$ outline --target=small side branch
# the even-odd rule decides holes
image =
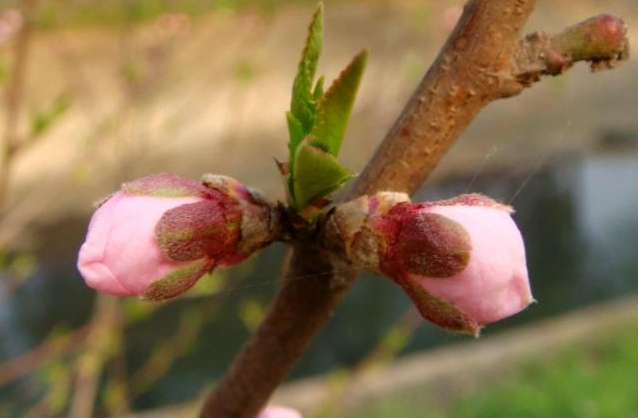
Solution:
[[[5,126],[3,136],[0,140],[0,214],[4,210],[10,181],[12,160],[15,153],[23,144],[22,139],[19,134],[18,130],[24,97],[26,70],[30,51],[32,32],[32,24],[31,20],[37,0],[23,0],[20,4],[21,14],[25,21],[22,27],[17,33],[15,42],[13,62],[5,96]]]
[[[620,18],[604,13],[567,28],[559,34],[551,35],[541,32],[535,32],[517,41],[525,19],[531,12],[535,1],[483,1],[475,0],[469,2],[455,30],[396,122],[359,178],[350,197],[386,190],[413,192],[427,177],[449,148],[481,109],[494,100],[517,95],[545,75],[559,75],[580,60],[590,62],[593,70],[613,68],[629,56],[629,43],[624,22]]]
[[[516,94],[521,88],[529,86],[540,79],[544,75],[560,75],[578,61],[586,61],[590,63],[592,71],[611,69],[617,66],[621,60],[626,60],[629,56],[629,44],[626,37],[627,27],[621,18],[612,15],[601,14],[570,27],[555,35],[549,35],[543,32],[535,32],[522,39],[513,53],[512,70],[513,77],[520,85],[518,90],[514,89],[511,93]]]

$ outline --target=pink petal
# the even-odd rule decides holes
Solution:
[[[155,237],[155,226],[165,211],[177,206],[202,200],[195,197],[168,198],[132,195],[122,192],[118,192],[100,206],[91,219],[86,239],[80,250],[78,260],[78,267],[88,286],[105,293],[122,296],[141,294],[154,280],[164,276],[179,265],[162,254]]]
[[[447,278],[432,278],[411,276],[423,285],[426,290],[435,296],[450,302],[482,325],[493,322],[521,311],[533,301],[529,284],[523,240],[517,227],[507,212],[483,206],[462,206],[432,206],[423,210],[451,218],[463,225],[471,236],[472,248],[469,264],[460,274]]]
[[[293,409],[284,407],[276,406],[269,406],[262,410],[256,418],[303,418],[301,414],[297,411]]]

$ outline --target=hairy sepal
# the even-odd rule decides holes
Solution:
[[[157,301],[169,299],[177,296],[183,293],[192,287],[203,275],[214,267],[214,261],[210,259],[199,259],[185,265],[174,270],[150,284],[140,297],[143,299]]]
[[[241,211],[238,205],[226,205],[213,201],[203,201],[184,205],[166,211],[156,226],[155,231],[158,242],[163,252],[171,259],[175,261],[190,261],[205,257],[215,259],[220,258],[234,251],[240,238]]]
[[[168,173],[159,173],[147,176],[122,185],[122,191],[132,195],[137,195],[161,197],[173,198],[178,197],[209,197],[209,192],[203,186],[189,179]]]

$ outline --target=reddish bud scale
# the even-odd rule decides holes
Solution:
[[[424,205],[408,203],[399,203],[386,213],[372,220],[373,228],[384,236],[386,244],[381,259],[380,270],[389,275],[397,269],[406,272],[426,276],[443,278],[452,276],[459,273],[466,267],[469,260],[471,249],[470,237],[465,229],[459,223],[441,215],[423,212]]]
[[[273,209],[259,192],[248,188],[234,178],[221,175],[205,174],[202,179],[202,183],[211,190],[216,190],[233,198],[240,205],[241,215],[239,226],[241,238],[237,244],[237,251],[231,253],[218,260],[218,264],[227,266],[237,264],[256,251],[271,243],[278,234],[280,229],[279,218],[274,215]]]
[[[189,204],[185,204],[166,211],[156,226],[155,231],[160,247],[174,261],[187,261],[207,257],[218,260],[226,255],[228,251],[236,245],[240,238],[241,207],[231,199],[215,200],[211,199]]]

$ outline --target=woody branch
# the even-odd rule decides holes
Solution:
[[[384,190],[414,192],[439,162],[443,155],[483,107],[496,99],[514,96],[540,79],[542,75],[557,75],[577,61],[590,61],[595,69],[612,68],[616,62],[628,58],[628,46],[625,26],[621,19],[607,15],[598,16],[571,27],[554,36],[536,33],[519,40],[524,25],[535,6],[537,0],[471,0],[465,7],[462,17],[435,61],[351,190],[342,196],[343,200]],[[231,365],[225,377],[207,399],[201,412],[201,418],[252,418],[258,413],[276,388],[285,378],[320,328],[330,317],[357,276],[340,255],[323,250],[315,239],[307,238],[295,243],[283,275],[283,285],[261,325],[248,340]],[[295,277],[310,277],[304,280],[286,280]]]

